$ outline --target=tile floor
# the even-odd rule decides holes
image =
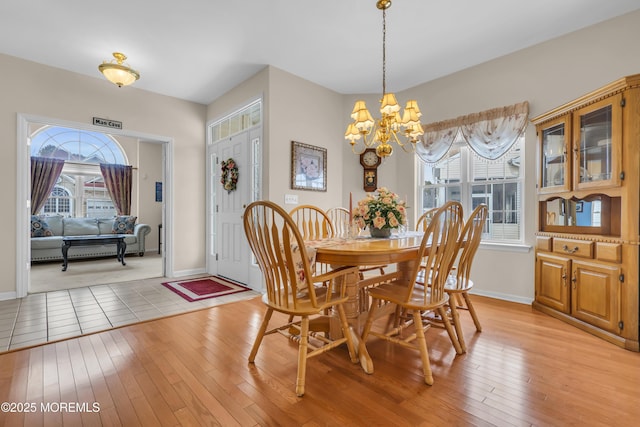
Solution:
[[[0,352],[22,348],[108,329],[138,322],[187,312],[249,298],[260,294],[256,292],[249,291],[196,302],[189,302],[160,284],[163,279],[152,280],[93,286],[67,290],[31,294],[24,298],[12,300],[0,301]]]

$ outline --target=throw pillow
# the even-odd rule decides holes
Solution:
[[[42,237],[53,236],[53,233],[45,219],[41,216],[35,215],[31,215],[31,237]]]
[[[307,282],[304,270],[304,263],[300,249],[296,243],[291,244],[292,254],[292,259],[295,267],[296,287],[297,292],[299,293],[307,289]],[[314,274],[315,261],[316,255],[316,249],[308,246],[306,246],[307,259],[311,269],[311,274]],[[284,250],[281,245],[281,249],[284,259]]]
[[[116,216],[114,220],[112,232],[114,234],[134,234],[135,223],[137,219],[137,216]]]

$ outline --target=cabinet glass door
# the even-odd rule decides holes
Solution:
[[[539,192],[543,193],[553,191],[566,190],[570,190],[570,159],[567,148],[569,123],[566,117],[552,122],[542,128],[540,138],[540,173]]]
[[[574,150],[575,156],[574,177],[576,189],[614,185],[619,182],[618,171],[619,156],[614,149],[621,146],[615,141],[619,136],[621,129],[618,123],[621,116],[619,103],[611,99],[607,99],[578,111],[575,116],[574,123],[576,133],[574,141]]]

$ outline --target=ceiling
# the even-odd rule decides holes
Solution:
[[[267,65],[271,65],[340,93],[380,93],[382,89],[382,12],[375,7],[375,0],[133,0],[112,0],[108,2],[85,0],[5,0],[0,5],[0,53],[103,79],[96,67],[104,60],[111,60],[114,50],[127,54],[129,65],[142,75],[134,87],[204,104],[208,104]],[[387,90],[400,91],[437,78],[640,8],[639,0],[538,0],[532,1],[496,0],[396,0],[387,12]]]

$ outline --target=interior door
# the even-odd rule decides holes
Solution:
[[[214,178],[213,184],[215,197],[211,198],[213,204],[212,209],[214,219],[212,227],[215,234],[211,261],[217,265],[217,274],[247,285],[249,280],[250,250],[244,232],[242,215],[246,206],[251,199],[251,169],[249,143],[249,132],[243,132],[216,144],[216,149],[212,151],[216,159],[209,162],[215,169],[213,174]],[[238,167],[238,178],[235,191],[226,191],[220,181],[222,175],[221,167],[222,161],[228,161],[231,157]]]

